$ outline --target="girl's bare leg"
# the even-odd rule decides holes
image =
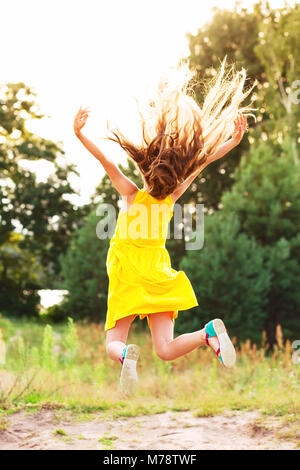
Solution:
[[[205,345],[205,330],[204,328],[195,332],[181,335],[174,339],[174,326],[172,318],[172,312],[161,312],[149,315],[150,326],[154,347],[158,357],[166,361],[170,361],[184,355],[201,346]],[[217,337],[213,337],[209,339],[209,344],[216,352],[220,344]]]
[[[106,335],[106,351],[109,357],[113,360],[118,360],[122,355],[123,351],[126,346],[127,339],[130,326],[136,315],[133,315],[126,317],[117,321],[115,327],[107,330]]]

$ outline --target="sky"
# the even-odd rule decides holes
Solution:
[[[138,134],[138,116],[136,110],[135,99],[144,96],[154,85],[168,68],[176,66],[179,59],[189,55],[187,32],[194,34],[212,17],[212,6],[232,10],[235,0],[226,0],[203,2],[199,0],[71,0],[12,0],[0,3],[1,21],[0,35],[1,51],[1,84],[24,81],[37,95],[36,99],[42,114],[49,116],[37,121],[28,122],[27,128],[40,136],[60,143],[66,154],[67,162],[76,164],[80,177],[72,178],[71,183],[81,194],[74,202],[80,204],[87,203],[104,174],[101,164],[84,148],[73,132],[73,119],[80,105],[90,107],[91,114],[83,131],[103,152],[118,163],[126,163],[126,154],[117,144],[100,139],[106,135],[107,118],[133,140]],[[29,166],[36,170],[39,179],[45,179],[51,170],[51,165],[41,165],[34,163]],[[283,7],[284,0],[270,0],[272,7]],[[245,0],[240,3],[248,7],[254,4],[253,0]]]

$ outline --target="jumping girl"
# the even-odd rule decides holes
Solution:
[[[172,217],[174,204],[206,166],[222,157],[239,144],[247,127],[247,117],[254,108],[240,106],[256,84],[244,93],[243,89],[246,78],[245,70],[236,73],[233,66],[225,73],[226,56],[218,72],[208,84],[201,107],[189,92],[188,85],[194,75],[186,63],[178,68],[179,81],[164,80],[143,114],[139,109],[144,137],[140,145],[133,144],[118,130],[108,139],[118,143],[135,162],[142,175],[144,186],[141,190],[81,132],[90,112],[87,108],[80,108],[74,119],[74,132],[81,142],[101,163],[122,199],[122,206],[118,216],[115,232],[110,242],[106,264],[109,278],[108,307],[105,326],[107,354],[111,359],[122,363],[120,385],[122,392],[128,396],[135,392],[137,381],[136,365],[139,355],[139,346],[131,344],[126,346],[130,325],[136,316],[147,319],[156,353],[163,361],[172,361],[206,344],[213,349],[224,367],[233,367],[237,356],[222,319],[215,319],[206,324],[201,330],[181,335],[174,339],[174,324],[180,310],[185,310],[199,305],[190,282],[184,272],[172,269],[168,252],[165,247],[169,221]],[[155,218],[153,214],[163,208],[164,217]]]

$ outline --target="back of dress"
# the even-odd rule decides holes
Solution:
[[[143,190],[138,190],[135,198],[129,210],[125,212],[119,212],[118,219],[114,235],[111,240],[111,245],[124,242],[137,247],[155,246],[164,247],[168,232],[168,226],[173,214],[173,204],[171,195],[162,200],[158,200]]]
[[[165,246],[169,222],[173,214],[171,195],[163,200],[158,200],[145,191],[139,190],[132,205],[127,212],[119,212],[118,219],[114,235],[111,240],[106,262],[107,272],[109,277],[108,306],[105,331],[115,326],[117,320],[133,314],[139,315],[142,320],[146,315],[149,323],[149,316],[156,312],[173,311],[173,321],[177,316],[178,310],[184,310],[199,305],[189,280],[183,271],[177,271],[172,268],[169,254]]]

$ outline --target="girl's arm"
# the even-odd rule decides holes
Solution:
[[[128,178],[124,175],[118,167],[102,153],[98,147],[81,132],[82,127],[85,125],[89,112],[86,108],[84,109],[80,108],[74,119],[74,130],[75,134],[82,143],[93,156],[98,160],[99,160],[112,182],[113,186],[114,186],[121,196],[130,196],[135,195],[138,189],[136,185]]]
[[[247,126],[247,120],[246,116],[239,114],[234,122],[235,126],[232,138],[220,146],[218,147],[217,151],[213,155],[209,157],[203,165],[189,176],[184,182],[177,187],[175,191],[171,195],[173,203],[183,194],[193,181],[199,174],[204,168],[214,161],[222,157],[239,144],[242,138]]]

